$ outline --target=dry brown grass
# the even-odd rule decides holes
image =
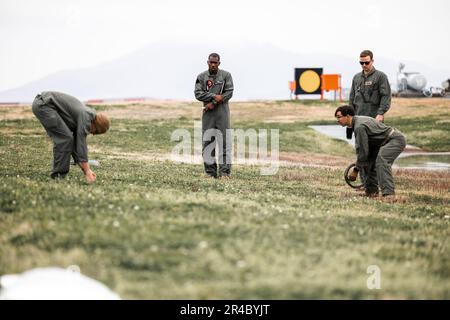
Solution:
[[[334,108],[329,106],[317,105],[304,105],[292,102],[284,102],[276,103],[268,101],[256,101],[252,102],[238,102],[230,104],[233,119],[267,122],[276,122],[280,123],[293,122],[305,120],[314,120],[333,119],[333,114]]]
[[[318,167],[316,166],[333,167],[345,167],[349,165],[349,160],[344,157],[334,156],[323,154],[300,153],[292,152],[282,152],[279,157],[281,161],[284,161],[301,164],[307,166],[311,166]]]
[[[450,200],[450,172],[446,171],[438,171],[416,170],[398,169],[393,171],[396,180],[396,184],[404,189],[414,190],[412,192],[422,195],[438,196]]]
[[[283,102],[278,103],[273,101],[252,101],[248,102],[230,102],[231,121],[250,121],[286,123],[310,119],[311,120],[319,120],[329,118],[330,114],[334,110],[328,106],[312,106],[302,105],[297,103]],[[175,119],[180,117],[195,118],[200,118],[202,114],[202,104],[198,102],[162,101],[158,102],[132,104],[125,106],[121,105],[116,107],[113,105],[105,112],[113,118],[130,119]]]
[[[307,120],[333,120],[334,106],[330,105],[319,104],[315,105],[310,103],[307,105],[300,102],[286,101],[281,102],[273,101],[251,101],[245,102],[231,101],[230,104],[232,120],[273,122],[283,123]],[[105,112],[113,118],[128,119],[171,119],[180,117],[195,118],[201,117],[201,108],[202,104],[198,102],[163,100],[156,100],[147,102],[137,103],[97,104],[103,106],[109,106]],[[388,114],[390,117],[416,117],[439,114],[450,112],[450,99],[441,99],[437,98],[423,99],[392,98],[392,106]],[[30,105],[22,105],[18,106],[0,106],[0,120],[24,119],[33,117]]]
[[[0,121],[5,120],[27,119],[30,118],[34,117],[34,116],[31,109],[31,105],[13,105],[9,106],[0,106]]]
[[[10,135],[17,135],[36,136],[42,136],[42,129],[40,128],[34,129],[26,128],[6,127],[2,127],[0,128],[0,132],[1,134]]]
[[[406,98],[393,98],[392,100],[391,107],[388,113],[389,116],[394,117],[409,117],[407,118],[435,115],[439,115],[443,113],[450,113],[450,99],[430,98],[423,98],[425,99],[418,98],[414,99]]]

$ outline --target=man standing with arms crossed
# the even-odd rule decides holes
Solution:
[[[198,75],[195,85],[195,98],[203,103],[202,130],[202,150],[205,172],[209,177],[226,179],[230,179],[231,167],[231,137],[227,137],[227,129],[230,129],[230,112],[228,102],[231,98],[234,90],[232,77],[230,73],[224,70],[219,69],[220,61],[220,56],[216,53],[211,53],[207,59],[208,70]],[[217,172],[217,164],[215,158],[216,142],[216,138],[221,140],[218,141],[219,172]]]

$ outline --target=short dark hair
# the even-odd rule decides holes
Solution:
[[[212,53],[208,56],[208,60],[212,57],[217,58],[220,62],[220,55],[216,53]]]
[[[360,53],[360,57],[365,57],[369,56],[371,59],[372,61],[373,57],[373,53],[369,50],[364,50]]]
[[[335,118],[338,112],[340,112],[344,116],[350,115],[353,116],[355,115],[355,112],[353,107],[348,105],[344,105],[337,108],[335,112]]]

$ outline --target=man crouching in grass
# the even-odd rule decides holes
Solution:
[[[38,118],[52,140],[54,145],[53,152],[53,167],[51,175],[51,179],[63,179],[69,171],[70,165],[71,154],[76,164],[80,166],[85,175],[87,183],[93,183],[96,179],[96,175],[90,168],[88,161],[88,153],[86,137],[89,133],[96,134],[104,134],[109,128],[110,122],[107,116],[102,113],[97,113],[92,109],[86,106],[80,101],[74,97],[63,93],[47,91],[37,95],[32,105],[32,110],[36,117]]]
[[[385,124],[367,116],[356,116],[353,107],[349,106],[341,106],[336,109],[335,116],[339,124],[344,127],[353,128],[355,135],[355,145],[357,156],[356,169],[348,175],[351,180],[356,180],[358,171],[363,170],[365,178],[364,184],[366,196],[373,197],[378,196],[380,187],[383,197],[394,198],[395,194],[395,187],[392,172],[392,165],[395,160],[405,148],[406,144],[405,136],[396,129],[385,125]]]

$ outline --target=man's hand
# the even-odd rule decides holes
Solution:
[[[79,165],[83,172],[84,172],[87,183],[90,184],[96,181],[96,174],[91,170],[89,165],[88,162],[79,162]]]
[[[215,106],[215,105],[211,102],[207,104],[204,108],[205,111],[209,110],[213,110]]]
[[[384,115],[379,115],[381,114],[377,115],[375,119],[378,121],[383,122],[384,122]]]
[[[358,174],[359,170],[355,169],[357,168],[352,168],[352,169],[348,175],[348,179],[353,182],[354,181],[356,181]]]
[[[85,173],[86,180],[88,184],[94,183],[96,180],[96,174],[91,170],[90,170]]]
[[[214,100],[218,103],[224,102],[223,101],[223,96],[221,95],[215,95]]]

